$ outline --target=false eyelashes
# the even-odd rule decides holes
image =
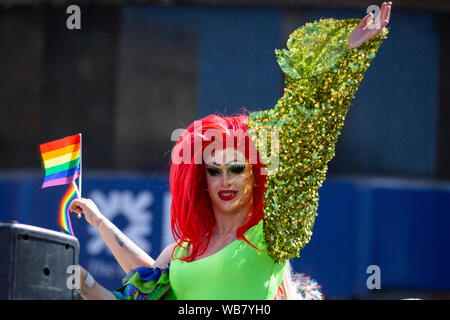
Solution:
[[[241,174],[245,169],[245,164],[234,164],[227,167],[227,172],[235,174]],[[222,168],[217,166],[210,166],[212,167],[207,167],[206,170],[210,176],[216,176],[221,174],[222,172]]]
[[[215,176],[219,175],[222,171],[219,167],[208,167],[206,170],[210,176]]]
[[[233,164],[227,168],[227,171],[231,173],[238,174],[242,173],[245,169],[245,164]]]

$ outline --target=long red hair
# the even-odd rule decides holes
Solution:
[[[190,262],[204,253],[209,243],[212,231],[216,223],[211,200],[207,191],[206,178],[203,156],[204,150],[215,140],[208,137],[208,132],[219,132],[222,137],[223,148],[229,148],[233,147],[239,150],[243,150],[246,158],[251,163],[255,182],[252,194],[252,211],[248,221],[237,229],[236,236],[250,244],[243,234],[263,218],[263,200],[266,178],[263,171],[264,166],[248,133],[247,128],[248,117],[244,115],[229,117],[224,117],[216,115],[210,115],[191,124],[180,136],[172,152],[172,161],[170,173],[170,187],[172,195],[171,214],[171,229],[174,239],[178,240],[176,248],[184,242],[188,242],[193,248],[189,256],[180,259]],[[232,140],[233,146],[228,145]]]

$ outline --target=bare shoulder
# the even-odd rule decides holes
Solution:
[[[163,250],[156,260],[154,264],[154,267],[157,267],[161,269],[165,267],[170,263],[172,256],[173,251],[174,249],[177,244],[177,242],[173,242],[170,244],[165,248]]]

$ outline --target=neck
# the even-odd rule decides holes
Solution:
[[[216,226],[213,232],[219,237],[223,238],[227,237],[231,234],[235,234],[238,228],[244,224],[248,219],[251,212],[251,202],[249,204],[233,212],[222,212],[219,210],[214,210],[215,217],[216,221]]]

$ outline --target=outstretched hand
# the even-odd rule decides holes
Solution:
[[[383,2],[381,10],[374,22],[372,13],[368,13],[360,22],[355,28],[351,34],[348,39],[348,49],[359,47],[360,45],[373,38],[380,33],[383,32],[385,27],[389,22],[392,2]]]

